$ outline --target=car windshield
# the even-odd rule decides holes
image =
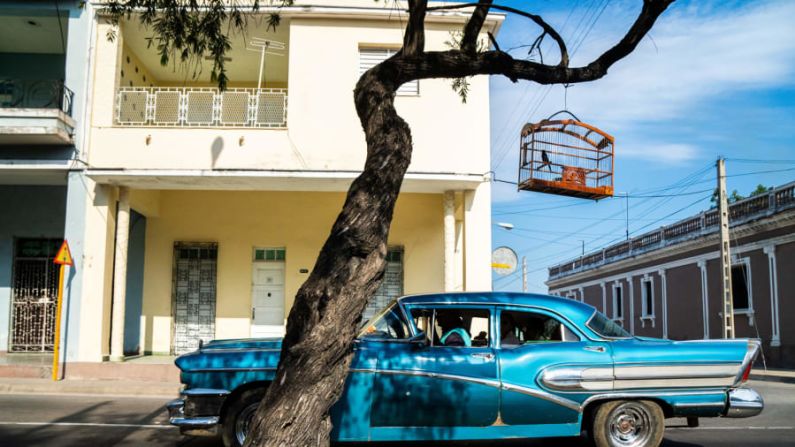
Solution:
[[[630,338],[633,336],[620,325],[610,319],[601,313],[596,311],[587,324],[592,330],[602,337],[611,338]]]
[[[405,339],[411,337],[408,324],[404,317],[403,313],[396,302],[393,303],[376,315],[363,325],[358,336],[362,338],[391,339]]]

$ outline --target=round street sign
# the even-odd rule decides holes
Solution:
[[[498,275],[505,276],[510,274],[517,270],[518,259],[516,253],[509,247],[502,246],[495,249],[492,254],[492,263],[491,265],[493,269]]]

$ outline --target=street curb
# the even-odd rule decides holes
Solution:
[[[169,383],[143,382],[101,381],[79,381],[65,380],[56,382],[45,379],[8,379],[0,381],[0,394],[59,394],[104,395],[123,396],[144,397],[173,398],[179,395],[179,384]]]
[[[782,383],[795,384],[795,377],[783,376],[777,375],[757,374],[751,373],[749,377],[750,380],[762,381],[767,382],[775,382]]]

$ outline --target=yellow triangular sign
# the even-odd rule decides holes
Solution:
[[[56,264],[74,266],[73,261],[68,244],[65,239],[62,245],[57,253],[53,262]]]

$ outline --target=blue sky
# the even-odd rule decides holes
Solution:
[[[795,125],[793,121],[795,102],[795,1],[681,1],[674,2],[633,54],[616,64],[602,81],[571,86],[565,94],[562,86],[547,87],[527,82],[513,83],[502,77],[491,77],[492,168],[498,179],[516,181],[519,131],[524,123],[538,121],[566,107],[581,118],[616,137],[616,167],[615,190],[633,195],[677,195],[673,197],[629,198],[629,232],[634,236],[710,208],[709,191],[715,184],[715,161],[718,156],[727,157],[728,187],[746,195],[760,182],[771,187],[795,180]],[[625,198],[615,198],[596,202],[532,192],[516,192],[514,185],[493,183],[493,247],[508,246],[528,259],[529,291],[546,291],[547,266],[579,256],[584,240],[586,253],[625,237]],[[619,40],[639,12],[641,0],[586,0],[543,2],[510,1],[501,3],[541,15],[561,32],[572,52],[572,66],[585,64]],[[503,50],[531,42],[538,34],[538,28],[526,19],[509,15],[497,39]],[[501,278],[495,275],[494,290],[521,290],[520,275]],[[549,40],[544,46],[545,61],[557,62],[556,49]],[[515,225],[511,232],[496,226],[499,221]],[[742,160],[783,160],[762,163]],[[523,56],[522,50],[515,50],[514,56]]]

